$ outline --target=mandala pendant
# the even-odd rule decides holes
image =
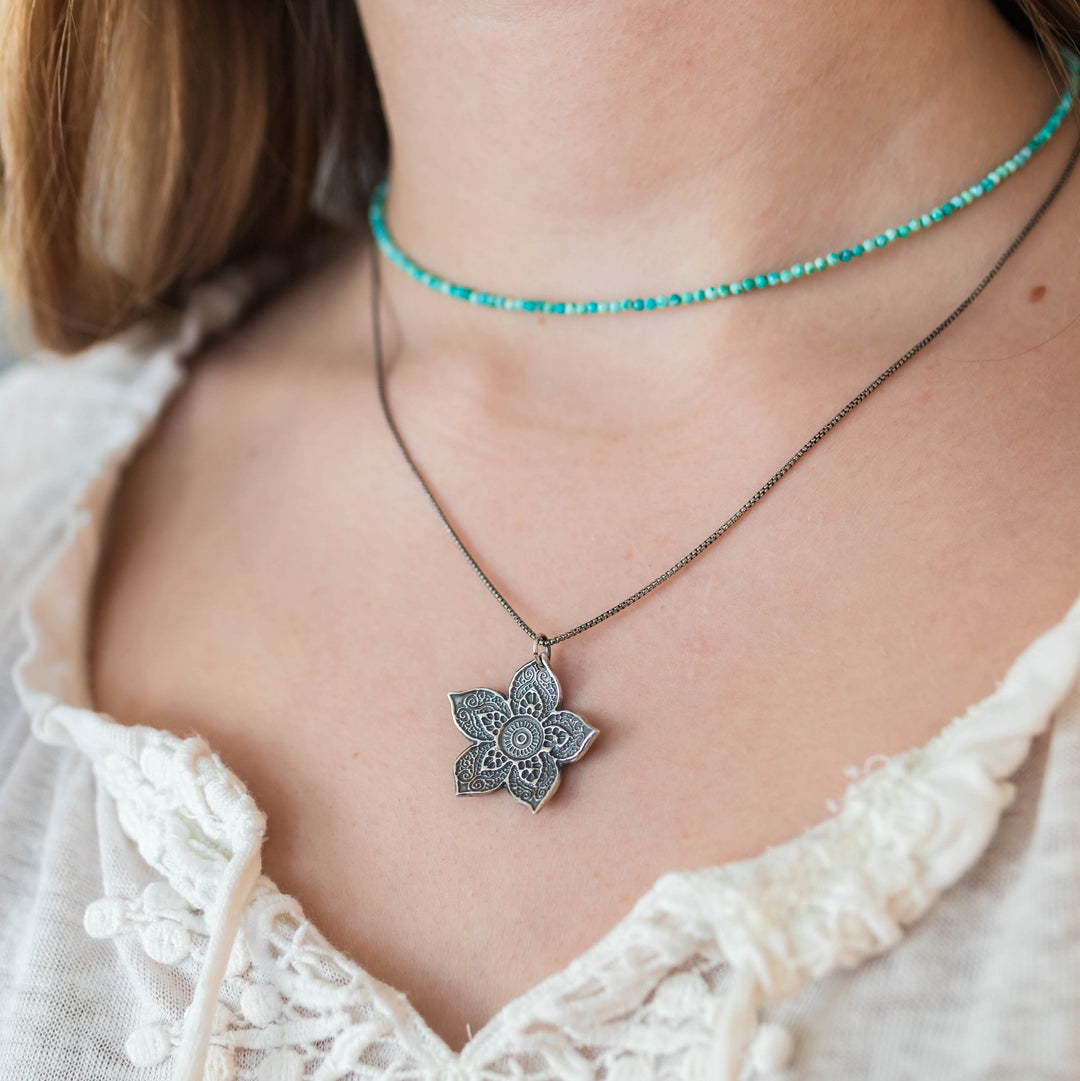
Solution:
[[[559,708],[561,689],[545,655],[534,650],[534,658],[516,672],[506,696],[485,687],[449,695],[454,723],[472,742],[455,763],[456,794],[475,795],[496,791],[505,785],[513,796],[536,813],[558,787],[562,766],[583,756],[598,732],[576,714]]]

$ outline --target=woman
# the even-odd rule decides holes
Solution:
[[[9,276],[44,348],[0,385],[6,686],[2,749],[2,1078],[648,1079],[653,1078],[1065,1078],[1080,1070],[1077,784],[1080,646],[1080,254],[1075,112],[1066,91],[1080,10],[1072,1],[807,0],[785,3],[362,0],[77,3],[14,0],[4,10],[4,223]]]

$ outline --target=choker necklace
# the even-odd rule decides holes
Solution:
[[[384,177],[376,188],[369,205],[368,218],[374,238],[389,261],[419,283],[445,295],[479,305],[506,310],[562,315],[603,314],[624,311],[650,311],[728,298],[756,290],[788,284],[860,258],[936,224],[984,196],[1025,165],[1039,149],[1049,142],[1071,109],[1080,76],[1080,59],[1066,49],[1062,54],[1068,70],[1068,84],[1057,106],[1039,130],[1019,151],[990,171],[984,178],[924,213],[849,246],[784,268],[702,288],[640,298],[623,298],[606,301],[555,301],[503,295],[458,284],[420,266],[400,248],[388,230],[383,213],[388,181]]]
[[[701,555],[754,505],[818,442],[877,388],[953,323],[977,298],[1037,224],[1067,180],[1080,153],[1079,139],[1058,179],[1024,227],[967,297],[937,326],[899,358],[825,424],[722,525],[657,578],[606,611],[554,637],[536,632],[519,614],[479,566],[446,515],[409,452],[390,411],[386,391],[380,316],[379,248],[372,244],[372,318],[373,348],[380,405],[394,440],[453,541],[489,591],[533,642],[532,657],[513,675],[507,694],[484,687],[449,694],[453,722],[471,742],[454,765],[456,794],[473,795],[495,791],[505,786],[515,798],[536,813],[558,787],[561,767],[581,757],[593,742],[598,732],[577,714],[560,708],[561,690],[550,664],[551,647],[595,626],[638,601]]]

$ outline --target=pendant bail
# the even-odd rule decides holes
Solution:
[[[546,636],[542,634],[538,634],[535,638],[534,643],[534,660],[537,664],[546,666],[550,660],[551,652],[551,646],[549,641]],[[540,655],[543,650],[543,656]]]

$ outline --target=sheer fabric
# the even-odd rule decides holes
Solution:
[[[562,971],[511,1002],[456,1055],[425,1023],[406,999],[331,946],[259,869],[265,817],[204,740],[120,723],[90,708],[84,650],[90,586],[118,473],[185,377],[185,363],[215,331],[234,322],[280,267],[228,269],[201,287],[181,314],[152,319],[69,360],[43,355],[0,380],[0,775],[0,1080],[5,1081],[362,1081],[746,1081],[773,1076],[802,1081],[964,1080],[1076,1081],[1080,1067],[1080,599],[1015,660],[992,694],[950,721],[928,744],[848,768],[849,788],[824,822],[752,859],[663,875],[605,937]]]

